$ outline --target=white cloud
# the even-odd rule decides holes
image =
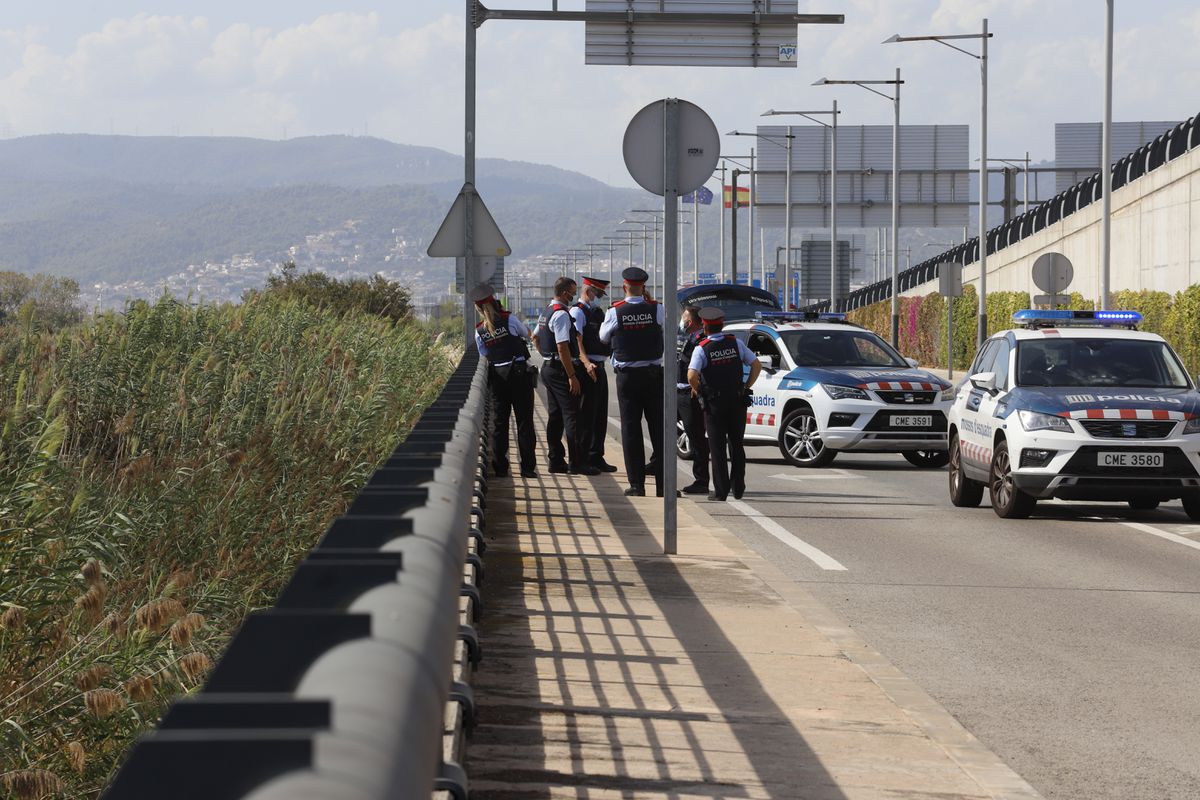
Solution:
[[[842,124],[886,124],[892,119],[889,104],[854,87],[809,88],[816,77],[879,78],[904,68],[904,122],[975,123],[979,113],[978,62],[933,43],[879,44],[890,33],[972,32],[986,14],[996,35],[990,46],[991,152],[1033,150],[1036,158],[1050,158],[1053,121],[1097,119],[1100,110],[1103,21],[1100,11],[1081,16],[1077,5],[1017,0],[927,0],[899,3],[894,0],[805,0],[800,8],[811,12],[845,11],[845,26],[802,26],[798,69],[745,70],[591,67],[582,65],[583,26],[573,24],[489,22],[479,30],[479,155],[552,163],[628,185],[619,148],[626,121],[645,103],[664,96],[682,96],[709,110],[721,130],[752,126],[766,107],[826,107],[836,97],[844,110]],[[400,28],[394,12],[325,13],[290,26],[224,21],[218,24],[204,17],[141,14],[110,20],[68,42],[50,39],[45,28],[0,29],[0,120],[18,134],[66,131],[216,134],[272,137],[349,132],[369,123],[372,135],[462,151],[462,19],[448,14]],[[1118,7],[1117,118],[1148,119],[1189,115],[1200,70],[1189,55],[1200,32],[1200,13],[1186,0],[1150,0],[1137,13]],[[743,151],[748,140],[726,141],[731,150]]]

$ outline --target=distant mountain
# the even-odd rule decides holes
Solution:
[[[227,262],[237,254],[252,254],[261,262],[277,262],[315,238],[337,232],[348,241],[335,250],[314,245],[308,266],[330,268],[351,263],[356,271],[424,269],[447,275],[451,263],[441,259],[422,266],[424,245],[433,235],[461,185],[462,158],[437,149],[396,144],[373,138],[333,136],[274,141],[239,138],[143,138],[118,136],[52,135],[0,141],[0,268],[75,276],[83,285],[139,281],[148,284],[205,261]],[[554,252],[608,235],[627,209],[652,201],[644,192],[611,187],[581,174],[544,165],[484,158],[477,164],[478,186],[518,257]]]
[[[227,137],[134,137],[73,134],[36,136],[0,141],[0,177],[54,181],[114,181],[138,184],[259,188],[312,184],[352,187],[447,183],[462,184],[462,158],[434,148],[405,145],[368,137],[332,136],[306,137],[280,141]],[[478,182],[515,181],[582,191],[597,191],[606,185],[582,174],[545,165],[497,159],[480,159],[477,163]]]

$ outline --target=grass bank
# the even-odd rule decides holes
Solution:
[[[0,330],[0,797],[96,797],[132,738],[152,725],[171,698],[198,686],[247,611],[268,605],[296,563],[439,390],[453,364],[427,334],[411,323],[318,309],[302,301],[263,296],[240,305],[190,307],[166,300],[96,317],[56,334],[13,325]]]

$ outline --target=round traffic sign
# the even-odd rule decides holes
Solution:
[[[1073,279],[1073,266],[1070,260],[1061,253],[1052,252],[1043,254],[1035,260],[1032,270],[1032,278],[1035,285],[1041,290],[1050,294],[1057,294],[1063,292],[1070,284]]]
[[[695,191],[710,179],[719,159],[720,141],[716,126],[706,112],[691,102],[678,100],[677,185],[675,189],[681,194]],[[653,194],[665,195],[665,149],[666,100],[658,100],[646,106],[635,115],[627,127],[623,142],[624,159],[630,174],[639,185]]]

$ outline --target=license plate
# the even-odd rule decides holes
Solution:
[[[1161,468],[1164,464],[1164,458],[1162,453],[1152,452],[1146,453],[1124,452],[1099,452],[1098,457],[1098,467],[1148,468]]]
[[[932,427],[934,418],[930,415],[891,415],[891,427]]]

